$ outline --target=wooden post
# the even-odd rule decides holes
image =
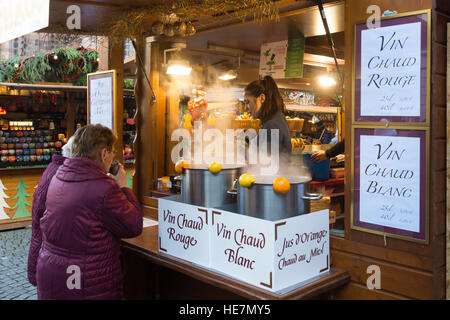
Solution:
[[[165,164],[166,162],[166,170],[165,174],[176,174],[173,163],[171,157],[171,151],[179,141],[171,142],[171,133],[179,127],[179,104],[180,100],[179,97],[179,93],[177,89],[168,90],[167,105],[167,110],[166,114],[167,120],[167,124],[166,133],[167,131],[166,140],[166,147],[167,145]]]
[[[98,71],[107,71],[109,68],[109,50],[108,37],[103,37],[99,36],[98,39],[98,44],[99,64]]]
[[[75,125],[76,110],[76,106],[74,102],[74,95],[69,92],[70,91],[66,92],[67,106],[66,116],[67,124],[66,133],[68,138],[72,136],[76,130]]]
[[[112,69],[116,70],[117,74],[116,83],[116,100],[115,121],[114,125],[116,134],[117,134],[118,138],[115,148],[117,152],[116,159],[123,163],[123,84],[124,76],[123,78],[124,70],[124,48],[123,43],[119,43],[110,41],[108,62],[110,71]]]
[[[153,142],[151,138],[151,128],[150,124],[151,118],[151,108],[156,106],[156,103],[152,102],[152,96],[144,71],[149,75],[152,70],[153,76],[149,76],[152,80],[152,87],[156,81],[155,69],[150,70],[151,54],[153,50],[157,53],[159,47],[157,43],[150,44],[143,36],[136,39],[137,50],[142,58],[143,65],[141,65],[140,60],[136,58],[136,73],[135,96],[137,108],[135,117],[136,129],[136,137],[134,142],[135,162],[135,172],[133,176],[133,190],[142,203],[144,195],[148,195],[151,189],[153,167],[152,164],[152,155],[151,151]]]

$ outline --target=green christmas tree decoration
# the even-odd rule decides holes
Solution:
[[[131,189],[133,185],[133,181],[132,177],[130,173],[130,171],[128,171],[127,174],[127,187]]]
[[[22,218],[31,217],[31,215],[26,206],[31,207],[31,204],[29,204],[26,198],[31,196],[25,190],[29,188],[25,185],[25,184],[22,178],[21,178],[19,183],[15,190],[18,190],[16,196],[12,199],[17,199],[16,203],[12,209],[16,209],[15,213],[12,219],[18,219]]]
[[[10,217],[6,214],[5,209],[6,208],[10,208],[6,201],[5,200],[6,198],[10,198],[6,195],[5,190],[7,190],[7,189],[4,185],[1,179],[0,180],[0,220],[10,219]]]

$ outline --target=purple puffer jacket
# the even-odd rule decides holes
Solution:
[[[45,213],[40,223],[42,234],[42,246],[38,257],[36,274],[39,299],[122,299],[122,272],[120,260],[120,238],[129,238],[137,236],[142,232],[143,218],[139,203],[129,188],[120,188],[112,178],[108,177],[97,163],[87,158],[70,158],[60,167],[49,185]]]
[[[28,258],[28,279],[31,284],[35,286],[37,285],[36,280],[36,265],[39,252],[41,247],[42,237],[40,227],[40,220],[44,213],[48,187],[57,170],[63,163],[66,158],[55,153],[52,157],[52,161],[45,170],[33,194],[32,213],[32,233]]]

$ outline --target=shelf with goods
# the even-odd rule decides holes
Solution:
[[[47,165],[51,160],[51,155],[55,153],[60,153],[62,145],[65,143],[67,136],[67,107],[64,93],[23,92],[27,94],[13,95],[0,95],[0,106],[3,111],[0,117],[1,126],[0,135],[0,168],[24,168]]]
[[[78,126],[86,125],[87,115],[87,86],[73,86],[65,84],[34,84],[0,83],[0,187],[3,191],[0,195],[0,202],[3,198],[3,203],[0,207],[0,231],[25,226],[31,224],[31,206],[35,189],[43,172],[51,160],[52,153],[61,153],[61,148],[67,140],[75,131]],[[131,186],[133,172],[129,165],[125,164],[129,186]],[[124,97],[132,96],[133,90],[124,89]],[[124,128],[127,134],[133,134],[134,128]],[[127,120],[135,115],[132,108],[127,116]]]
[[[42,173],[50,162],[52,154],[59,153],[73,127],[71,128],[70,121],[72,112],[71,101],[72,97],[80,92],[80,87],[61,85],[42,85],[7,83],[0,85],[0,199],[3,203],[0,207],[0,230],[4,230],[27,226],[31,223],[31,206],[35,189],[41,177]]]
[[[338,112],[338,107],[336,106],[327,106],[307,105],[287,104],[286,105],[286,110],[291,111],[305,112],[316,113],[326,113],[337,114]]]

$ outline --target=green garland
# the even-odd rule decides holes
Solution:
[[[35,56],[27,57],[17,57],[10,59],[0,61],[0,82],[30,83],[43,82],[62,82],[85,86],[87,82],[86,74],[98,71],[98,52],[92,49],[86,48],[79,46],[75,46],[67,48],[59,48],[47,53],[42,53]]]

